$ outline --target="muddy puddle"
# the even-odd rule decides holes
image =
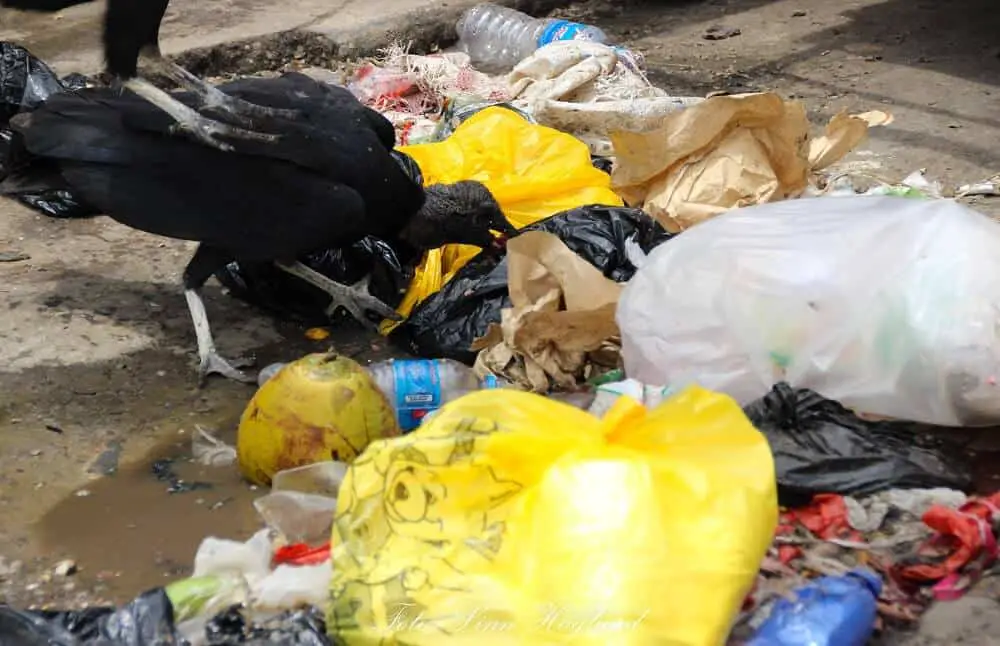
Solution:
[[[204,537],[213,536],[243,540],[249,537],[262,526],[251,503],[265,492],[242,481],[236,465],[224,467],[199,465],[193,462],[190,432],[184,432],[162,443],[142,459],[121,468],[113,475],[100,477],[74,492],[51,509],[34,528],[40,548],[51,557],[74,559],[79,569],[77,578],[82,587],[97,586],[106,598],[115,601],[126,601],[142,591],[188,575],[198,546]],[[225,441],[232,443],[234,437],[222,436]]]

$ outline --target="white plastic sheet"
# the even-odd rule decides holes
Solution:
[[[884,196],[794,199],[736,210],[700,224],[654,250],[624,290],[617,311],[627,376],[644,382],[680,386],[694,381],[747,403],[765,394],[775,382],[784,380],[797,387],[807,387],[862,412],[945,425],[991,425],[1000,423],[1000,226],[978,213],[949,200],[921,200]]]

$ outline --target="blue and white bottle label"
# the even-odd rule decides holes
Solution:
[[[538,48],[557,41],[580,40],[592,40],[592,32],[587,25],[564,20],[558,20],[549,24],[547,28],[543,31],[538,40]]]
[[[392,363],[395,385],[397,418],[402,431],[407,434],[417,428],[428,414],[438,409],[442,404],[441,381],[437,362],[432,360],[397,360]]]

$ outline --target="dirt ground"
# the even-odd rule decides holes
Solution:
[[[191,247],[125,229],[105,218],[65,221],[46,218],[10,202],[0,202],[0,250],[26,253],[31,259],[0,266],[0,497],[0,600],[23,604],[120,600],[185,572],[202,535],[246,537],[256,525],[248,506],[255,494],[231,473],[177,466],[185,479],[213,484],[211,488],[171,495],[151,471],[154,459],[189,456],[190,437],[197,424],[230,439],[252,388],[218,380],[199,390],[195,383],[194,336],[178,283]],[[601,25],[619,41],[646,53],[651,81],[678,94],[769,89],[804,101],[818,127],[840,109],[891,111],[896,122],[873,131],[863,159],[880,163],[885,177],[895,180],[920,167],[949,188],[1000,173],[1000,16],[990,0],[947,2],[924,0],[755,0],[650,2],[583,2],[561,12]],[[259,365],[330,345],[361,358],[385,354],[384,344],[350,327],[335,331],[329,342],[306,342],[300,328],[271,320],[226,295],[213,283],[205,294],[209,313],[223,355],[256,354]],[[987,585],[974,596],[935,612],[913,644],[990,644],[1000,625],[1000,608]],[[50,53],[60,44],[37,24],[19,23],[17,36],[30,46],[34,38]],[[53,566],[64,557],[74,559],[80,571],[70,578],[52,575]],[[973,201],[973,206],[1000,216],[1000,198]],[[703,38],[712,27],[737,34],[719,41]]]

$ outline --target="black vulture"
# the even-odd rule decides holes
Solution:
[[[103,28],[103,42],[106,70],[117,82],[160,108],[175,120],[175,129],[186,133],[205,144],[229,151],[232,146],[218,137],[238,138],[267,142],[275,141],[276,135],[260,133],[250,129],[257,120],[271,117],[294,118],[297,113],[292,109],[282,109],[259,105],[227,94],[165,58],[159,49],[159,29],[170,0],[107,0]],[[180,102],[139,75],[139,67],[161,74],[198,96],[196,108],[224,110],[230,116],[227,120],[216,120],[205,116],[191,105]],[[56,12],[71,6],[90,3],[95,0],[0,0],[0,9],[6,8],[37,12]]]
[[[231,262],[271,262],[331,294],[331,309],[341,305],[362,322],[368,309],[385,318],[397,315],[368,292],[366,283],[350,286],[337,283],[295,260],[312,251],[345,247],[371,234],[412,253],[456,242],[496,249],[499,240],[490,232],[515,233],[485,185],[472,181],[424,187],[403,168],[413,161],[394,149],[395,132],[386,118],[362,104],[348,91],[293,72],[276,78],[245,78],[221,86],[233,96],[265,106],[298,111],[295,120],[269,119],[266,123],[279,138],[274,142],[238,141],[235,152],[226,152],[170,135],[171,117],[136,96],[99,87],[53,95],[35,111],[15,116],[10,123],[30,154],[56,166],[73,194],[123,224],[146,232],[200,243],[183,276],[184,289],[196,331],[202,378],[213,372],[242,381],[253,379],[217,355],[199,291],[208,278]],[[198,100],[189,93],[177,93],[173,97],[185,106]]]

